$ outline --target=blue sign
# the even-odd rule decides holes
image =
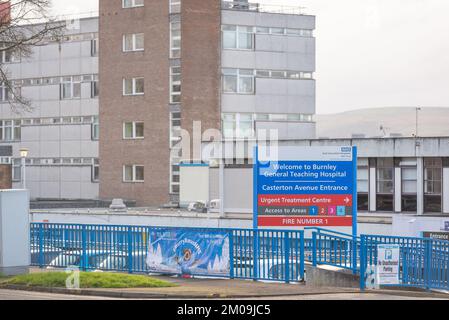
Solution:
[[[161,229],[150,233],[147,263],[150,272],[191,275],[230,276],[230,263],[229,234],[226,232],[211,232],[187,231],[172,229]]]
[[[356,229],[355,225],[357,194],[356,182],[357,156],[356,147],[288,147],[266,148],[256,147],[254,173],[254,188],[255,192],[254,205],[254,215],[255,227],[261,226],[266,227],[330,226],[351,226]]]

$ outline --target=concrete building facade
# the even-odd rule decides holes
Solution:
[[[390,217],[398,214],[408,214],[418,216],[449,216],[449,137],[436,137],[434,138],[387,138],[341,139],[284,140],[278,142],[278,146],[358,146],[358,156],[357,184],[358,192],[358,212],[365,215],[374,216]],[[253,191],[252,150],[256,142],[254,141],[230,142],[217,143],[212,147],[223,151],[223,157],[211,157],[210,146],[204,142],[203,149],[209,151],[204,153],[202,170],[208,172],[209,182],[209,192],[206,196],[204,191],[200,189],[195,200],[195,195],[189,194],[190,199],[180,199],[185,203],[198,200],[209,201],[216,199],[223,199],[223,213],[252,213],[253,208],[252,197]],[[199,170],[198,166],[190,169],[186,166],[185,173],[181,177],[182,184],[181,189],[190,189],[194,183],[188,175],[191,170]],[[238,149],[247,151],[241,158],[236,157]]]
[[[24,147],[30,150],[26,161],[27,187],[30,191],[32,199],[95,199],[99,197],[98,165],[98,18],[79,19],[75,24],[67,24],[62,37],[48,37],[32,49],[32,54],[28,57],[3,52],[1,66],[13,84],[31,104],[30,108],[13,109],[8,101],[9,94],[7,86],[0,86],[0,147],[12,147],[12,156],[2,157],[1,162],[5,164],[12,164],[12,188],[22,188],[22,171],[19,150]]]
[[[137,201],[140,206],[156,205],[179,202],[179,165],[181,161],[199,160],[196,154],[182,154],[181,146],[188,141],[190,151],[194,149],[194,140],[209,140],[214,137],[200,137],[210,129],[220,130],[226,139],[235,140],[253,138],[257,129],[278,129],[280,138],[315,138],[315,83],[313,79],[315,68],[315,41],[313,34],[315,19],[299,12],[271,13],[259,4],[213,0],[159,0],[155,1],[131,0],[100,0],[100,121],[102,128],[100,135],[100,197],[105,199],[120,198]]]

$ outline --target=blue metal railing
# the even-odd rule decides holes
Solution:
[[[399,245],[400,250],[399,265],[399,284],[393,286],[416,287],[428,289],[449,289],[449,242],[447,241],[422,238],[369,235],[362,235],[360,253],[361,257],[360,272],[360,285],[361,289],[365,289],[365,274],[368,266],[377,266],[378,244],[394,244]]]
[[[149,238],[151,233],[164,230],[176,230],[202,232],[208,233],[221,232],[227,233],[229,238],[230,272],[229,276],[233,278],[290,282],[296,282],[304,280],[304,260],[305,248],[303,231],[258,230],[246,229],[181,228],[165,227],[101,225],[51,224],[42,224],[32,223],[31,228],[31,257],[32,265],[42,267],[64,268],[70,266],[78,266],[83,270],[95,270],[114,271],[134,273],[146,273],[150,272],[146,262],[149,246]],[[196,276],[212,276],[208,274],[192,274]]]

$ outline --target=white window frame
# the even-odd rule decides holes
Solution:
[[[144,51],[145,45],[145,38],[144,33],[135,33],[133,34],[124,34],[123,37],[123,41],[122,48],[123,52],[140,52]],[[142,48],[138,48],[136,47],[137,41],[137,36],[140,36],[140,34],[143,38],[143,46]],[[127,49],[126,46],[126,38],[127,36],[131,36],[132,38],[132,47],[131,49]]]
[[[223,93],[228,94],[235,94],[250,95],[254,95],[255,93],[255,71],[250,69],[240,69],[224,68],[222,74],[222,89]],[[236,91],[225,91],[225,85],[224,87],[225,80],[224,80],[226,76],[233,76],[237,77],[237,84]],[[251,78],[252,82],[252,91],[248,92],[244,92],[240,91],[240,86],[242,79],[243,78]],[[242,74],[242,71],[252,71],[252,75],[244,74]],[[227,72],[231,71],[232,70],[236,73]]]
[[[8,102],[10,97],[10,91],[8,87],[5,83],[0,83],[0,92],[1,90],[0,98],[0,102]]]
[[[182,35],[181,22],[179,21],[174,21],[170,23],[170,58],[174,59],[175,58],[181,58],[181,47]],[[179,40],[179,46],[175,46],[174,43],[175,40]],[[179,36],[174,36],[174,31],[179,31]],[[178,29],[174,29],[174,24],[179,25],[179,30]]]
[[[65,77],[62,77],[60,85],[60,94],[61,100],[80,99],[81,99],[82,93],[82,80],[80,76],[69,76]],[[64,97],[64,86],[66,85],[70,85],[70,96],[68,97]],[[75,85],[79,85],[79,96],[74,96],[74,91]],[[75,78],[80,78],[76,81]]]
[[[145,91],[145,82],[144,77],[136,77],[134,78],[124,78],[123,81],[123,96],[137,96],[144,95]],[[141,80],[139,79],[143,79],[144,83],[144,92],[136,92],[136,86],[137,80]],[[126,93],[126,81],[128,80],[132,80],[132,93]]]
[[[130,5],[128,6],[126,6],[126,0],[122,0],[122,8],[125,9],[140,7],[143,7],[144,5],[144,0],[142,0],[142,4],[136,4],[136,1],[138,0],[128,0],[130,1]]]
[[[169,10],[170,14],[182,13],[181,12],[181,0],[170,0],[169,3]]]
[[[145,167],[142,165],[123,165],[123,182],[126,183],[144,183],[144,180],[137,180],[136,177],[136,168],[139,167],[143,167],[144,171],[144,179],[145,177]],[[132,180],[128,181],[127,179],[126,181],[126,168],[128,167],[132,167]]]
[[[174,80],[174,77],[178,76],[181,77],[181,67],[179,66],[174,66],[170,67],[170,103],[173,104],[177,104],[181,103],[182,87],[182,83],[181,79],[177,80]],[[173,90],[174,86],[180,86],[181,90],[179,91],[175,91]],[[179,68],[179,72],[175,73],[174,70],[175,68]],[[179,101],[177,101],[173,98],[178,97],[179,97]]]
[[[0,141],[7,142],[16,141],[20,141],[21,139],[21,120],[0,120]],[[10,135],[11,139],[5,139],[6,134],[6,130],[10,129]],[[16,133],[16,129],[18,129],[20,133],[20,137],[16,137],[18,136]],[[8,125],[5,123],[9,123]]]
[[[123,139],[126,140],[140,140],[144,139],[145,134],[142,136],[137,136],[137,132],[136,127],[137,129],[137,124],[143,124],[144,126],[144,121],[135,121],[133,122],[124,122],[123,125]],[[130,137],[126,137],[126,126],[127,124],[131,124],[132,126],[132,136]],[[144,129],[145,131],[145,128]]]
[[[222,37],[223,49],[226,50],[237,50],[250,51],[254,51],[255,49],[255,31],[254,27],[249,26],[229,25],[223,25],[222,28]],[[225,33],[234,33],[236,38],[236,46],[234,47],[229,47],[225,48],[224,45],[224,37]],[[238,36],[242,33],[247,34],[251,34],[251,48],[241,48],[240,45],[240,36]],[[235,30],[224,30],[226,26],[236,27],[235,28]],[[244,31],[240,31],[248,28],[252,28],[252,32]]]

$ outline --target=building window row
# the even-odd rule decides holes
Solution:
[[[41,86],[52,85],[58,85],[63,83],[72,82],[88,83],[93,82],[97,82],[99,78],[97,74],[91,74],[87,75],[72,75],[53,77],[31,78],[19,79],[11,80],[12,85],[16,87]]]
[[[137,33],[135,34],[127,34],[123,35],[123,52],[144,51],[144,34],[142,33]]]
[[[271,114],[259,113],[255,114],[245,113],[224,113],[222,116],[222,122],[223,134],[225,138],[250,138],[255,136],[254,134],[256,130],[257,122],[313,122],[313,115],[309,114]]]
[[[144,181],[144,166],[142,165],[124,165],[123,168],[123,182],[128,183],[143,183]]]
[[[90,123],[92,130],[92,140],[98,140],[99,136],[99,125],[98,116],[74,116],[70,117],[39,118],[20,119],[10,120],[0,120],[0,141],[4,142],[7,141],[20,141],[22,133],[22,127],[31,126],[38,126],[61,125],[89,125]]]
[[[284,79],[295,80],[313,80],[313,73],[309,72],[293,71],[262,70],[246,69],[236,69],[226,68],[222,69],[223,85],[223,92],[226,93],[251,94],[255,94],[255,79],[258,78]]]
[[[81,34],[72,34],[68,35],[58,36],[45,37],[40,43],[41,45],[44,44],[51,42],[75,42],[86,41],[90,41],[98,39],[99,34],[97,33],[83,33]]]
[[[41,167],[46,166],[44,167],[58,166],[56,167],[65,166],[91,166],[91,178],[92,182],[98,182],[100,170],[99,165],[99,158],[26,158],[26,165],[28,166]],[[11,158],[9,164],[12,164],[12,182],[20,182],[22,179],[22,158]]]
[[[143,95],[144,93],[144,78],[142,77],[139,77],[135,78],[127,78],[123,79],[123,94],[124,96],[137,95]]]
[[[382,212],[392,212],[400,210],[395,205],[396,190],[395,186],[399,184],[401,191],[400,198],[401,208],[400,212],[417,212],[418,182],[418,167],[416,158],[372,158],[368,159],[358,159],[358,166],[357,174],[358,186],[358,210],[365,211],[370,211],[369,198],[369,192],[370,168],[374,168],[375,172],[376,185],[375,210]],[[424,158],[423,163],[423,201],[425,213],[442,213],[442,182],[443,162],[441,158]],[[395,172],[398,168],[400,176]],[[400,178],[400,182],[395,180]]]
[[[122,8],[126,8],[143,7],[144,5],[144,0],[122,0]]]
[[[236,25],[222,25],[222,44],[224,49],[230,49],[253,50],[255,49],[255,34],[259,34],[284,36],[313,37],[313,30],[307,29],[278,28],[272,27],[260,27]]]

